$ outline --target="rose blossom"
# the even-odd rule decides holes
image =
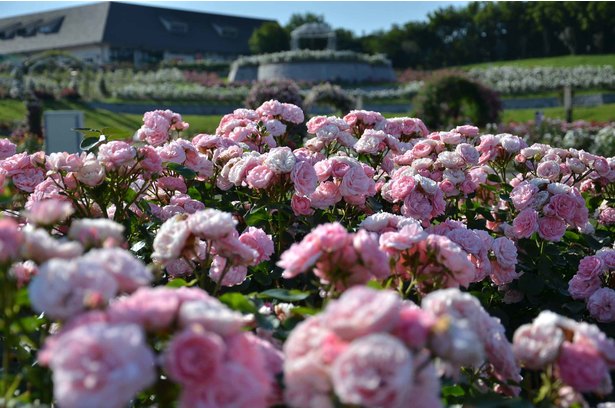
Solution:
[[[193,326],[175,335],[168,344],[163,356],[163,366],[166,372],[172,380],[186,387],[197,387],[201,384],[211,380],[221,367],[226,349],[224,341],[219,335],[209,332],[198,326]]]
[[[535,195],[539,192],[538,188],[534,185],[525,181],[514,187],[510,194],[510,198],[513,204],[518,211],[522,210],[529,206],[532,202]]]
[[[119,290],[123,292],[134,292],[138,287],[149,285],[153,279],[151,271],[138,259],[126,250],[119,248],[106,248],[102,249],[95,249],[90,251],[81,258],[96,263],[100,266],[117,281]]]
[[[270,168],[265,165],[257,165],[257,166],[248,171],[247,175],[245,180],[250,187],[256,189],[266,189],[270,185],[273,178],[275,174]]]
[[[49,200],[36,201],[27,212],[27,217],[29,222],[39,225],[52,225],[64,221],[74,213],[73,205],[68,201],[56,199],[47,199]]]
[[[235,225],[238,223],[233,218],[231,214],[215,209],[204,209],[193,214],[189,217],[187,222],[191,232],[200,238],[206,240],[219,239],[226,236],[235,230]]]
[[[300,196],[294,193],[291,200],[291,207],[295,216],[308,216],[313,215],[314,211],[311,207],[311,203],[309,198]]]
[[[566,230],[566,223],[558,217],[543,217],[538,220],[538,233],[540,237],[546,240],[557,242],[561,240]]]
[[[0,218],[0,262],[5,262],[15,260],[18,256],[20,252],[20,247],[24,239],[22,232],[20,232],[18,223],[14,220],[10,218]]]
[[[153,246],[154,251],[152,254],[152,259],[164,263],[178,258],[186,245],[190,234],[190,230],[186,221],[186,215],[178,214],[167,220],[162,224],[154,239]]]
[[[136,149],[127,143],[122,141],[111,141],[100,146],[98,152],[98,160],[110,169],[117,169],[123,165],[129,165],[136,156]]]
[[[559,357],[557,361],[557,372],[562,381],[580,392],[585,392],[598,391],[603,385],[603,381],[609,377],[608,367],[597,349],[586,343],[570,343],[566,342],[561,346]]]
[[[0,141],[0,160],[3,160],[8,158],[16,154],[16,145],[5,138],[1,138]]]
[[[513,221],[512,228],[514,234],[516,238],[529,238],[532,234],[538,230],[538,213],[532,208],[526,208],[517,215]]]
[[[397,407],[408,406],[411,401],[411,388],[414,366],[412,356],[406,347],[396,338],[388,334],[377,333],[360,338],[354,341],[334,362],[331,371],[331,375],[334,389],[341,402],[349,404],[371,407]]]
[[[105,168],[101,164],[99,160],[91,153],[89,153],[84,160],[82,165],[76,173],[76,178],[81,182],[89,186],[93,187],[99,185],[104,180],[105,176]]]
[[[81,312],[89,305],[97,307],[105,303],[116,294],[118,287],[116,280],[106,272],[101,264],[83,259],[69,260],[53,259],[40,266],[39,272],[32,281],[29,287],[29,294],[33,309],[39,312],[44,312],[54,319],[67,319]]]
[[[498,263],[504,267],[514,267],[517,262],[517,249],[514,243],[510,239],[503,237],[501,237],[494,240],[492,248],[495,254]]]
[[[345,291],[339,299],[331,302],[327,307],[323,320],[325,324],[342,339],[351,340],[372,333],[387,331],[394,327],[398,319],[402,304],[396,293],[388,291],[377,291],[361,286],[355,286]]]
[[[308,161],[298,161],[295,165],[291,173],[291,179],[298,194],[305,196],[312,194],[316,190],[318,179],[315,169]]]
[[[99,218],[97,219],[80,219],[72,221],[68,234],[69,237],[78,241],[85,246],[112,245],[118,245],[124,241],[124,226],[111,220]]]
[[[590,315],[598,321],[604,323],[610,323],[615,321],[615,291],[610,288],[604,287],[597,290],[591,295],[587,301],[587,307],[590,313]]]
[[[532,369],[542,369],[548,364],[552,363],[558,356],[560,347],[564,341],[564,334],[561,329],[553,325],[546,325],[526,324],[519,327],[515,332],[513,338],[513,351],[518,361],[526,367]]]

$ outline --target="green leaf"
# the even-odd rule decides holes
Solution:
[[[188,180],[194,179],[196,176],[196,172],[184,166],[177,163],[176,163],[171,162],[166,164],[166,168],[173,171],[177,173],[183,177]]]
[[[258,296],[260,298],[270,298],[290,302],[295,301],[299,301],[304,300],[310,296],[310,292],[304,292],[297,290],[276,289],[270,289],[260,293]]]
[[[87,137],[81,141],[80,146],[81,150],[88,151],[89,151],[95,147],[100,143],[101,143],[100,137]]]
[[[130,203],[131,202],[137,198],[137,193],[131,188],[127,188],[125,193],[124,196],[124,200],[126,203]]]
[[[196,187],[193,186],[188,189],[188,192],[187,192],[190,197],[195,200],[200,201],[202,200],[202,196],[201,194]]]
[[[497,183],[501,182],[501,180],[499,176],[495,174],[490,174],[487,176],[487,180],[494,182],[498,182]]]
[[[181,278],[176,278],[169,281],[166,286],[169,287],[174,288],[178,288],[182,287],[189,286],[189,283],[183,279]]]
[[[453,385],[449,386],[443,386],[441,390],[442,394],[442,396],[446,397],[450,396],[457,397],[461,397],[465,395],[465,391],[464,390],[461,386],[457,385]]]
[[[292,314],[302,315],[306,315],[310,316],[315,315],[319,313],[319,310],[314,308],[306,307],[294,307],[290,310]]]
[[[125,134],[127,132],[121,129],[108,127],[105,127],[101,129],[101,133],[105,135],[106,136],[108,140],[117,140],[126,139],[130,136]]]
[[[249,213],[245,216],[244,220],[248,226],[256,226],[260,224],[268,221],[269,215],[267,211],[264,207],[257,208],[259,209],[254,209]]]
[[[220,296],[219,300],[224,303],[232,309],[246,313],[256,313],[257,311],[255,306],[248,298],[243,295],[239,293],[227,293],[221,296]]]

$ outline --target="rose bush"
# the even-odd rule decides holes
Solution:
[[[431,132],[419,118],[386,118],[378,112],[353,110],[343,117],[315,116],[308,119],[297,105],[268,100],[253,109],[238,109],[224,116],[214,134],[198,134],[190,140],[181,137],[188,125],[177,112],[159,110],[146,113],[134,139],[90,133],[79,154],[19,152],[9,140],[0,140],[0,302],[3,339],[0,396],[3,405],[41,402],[66,407],[98,406],[317,407],[351,406],[388,407],[500,404],[519,406],[594,406],[612,399],[612,371],[615,367],[615,301],[614,256],[615,158],[527,140],[511,133],[484,134],[471,124]],[[304,123],[308,134],[302,139],[292,130]]]

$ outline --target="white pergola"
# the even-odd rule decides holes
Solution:
[[[335,33],[329,25],[325,23],[309,23],[302,25],[291,32],[291,50],[300,50],[300,39],[316,39],[327,38],[327,50],[336,50],[336,38]]]

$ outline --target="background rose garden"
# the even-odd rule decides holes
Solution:
[[[462,404],[481,406],[593,406],[613,400],[615,295],[613,233],[615,218],[615,160],[572,148],[539,144],[510,133],[484,134],[469,124],[446,130],[429,130],[418,118],[385,118],[377,112],[353,111],[343,117],[316,116],[307,120],[299,106],[270,100],[253,110],[239,109],[223,117],[215,134],[199,134],[191,140],[180,137],[190,125],[172,111],[147,112],[134,141],[120,135],[90,133],[82,144],[83,154],[19,152],[8,139],[0,139],[0,180],[3,214],[0,220],[0,252],[3,347],[2,395],[6,404],[49,404],[56,401],[60,407],[167,406],[240,407],[295,406],[435,407]],[[307,137],[294,129],[305,123]]]

